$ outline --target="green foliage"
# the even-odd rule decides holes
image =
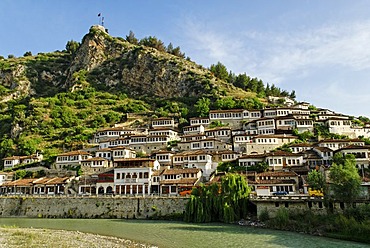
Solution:
[[[306,132],[299,133],[297,129],[294,129],[293,131],[293,135],[298,136],[298,140],[302,142],[308,142],[314,140],[316,138],[314,134],[309,131],[304,131]]]
[[[25,177],[26,177],[27,173],[25,170],[17,170],[14,175],[14,180],[21,179]]]
[[[340,153],[334,154],[333,163],[330,168],[330,172],[329,177],[331,181],[331,188],[334,194],[334,198],[341,201],[349,203],[356,199],[360,193],[361,179],[356,168],[356,164],[354,155],[348,154],[343,158]]]
[[[345,208],[343,213],[347,218],[351,218],[352,217],[358,222],[363,223],[369,220],[370,220],[370,205],[368,204],[363,204],[365,205],[361,205],[354,207]]]
[[[260,162],[255,165],[251,166],[248,167],[248,171],[256,171],[258,173],[266,172],[268,170],[269,166],[267,162]]]
[[[209,115],[210,107],[210,99],[206,98],[202,97],[204,98],[200,98],[196,103],[194,107],[199,117],[205,117]]]
[[[370,123],[370,119],[367,117],[363,116],[359,116],[358,119],[359,120],[363,123]]]
[[[349,208],[345,210],[344,214],[337,213],[335,214],[319,214],[315,211],[300,211],[283,208],[280,208],[277,212],[276,217],[266,221],[267,227],[304,233],[317,235],[319,233],[323,236],[370,243],[369,232],[370,234],[369,208],[366,204],[355,208]],[[361,216],[358,220],[356,216]],[[359,214],[360,211],[364,214]]]
[[[130,30],[128,35],[126,36],[126,40],[132,44],[137,45],[138,45],[138,40],[135,36],[134,32]]]
[[[14,152],[15,146],[14,141],[10,138],[6,137],[8,136],[6,134],[1,141],[0,144],[0,154],[2,158],[11,156],[12,154],[13,156],[13,150]]]
[[[30,51],[26,51],[28,52],[25,52],[23,56],[25,57],[30,56],[32,56],[32,52]]]
[[[249,109],[261,109],[265,106],[264,105],[258,98],[254,97],[251,98],[241,99],[236,100],[236,104],[235,106],[236,108]]]
[[[199,189],[195,188],[187,204],[184,216],[184,220],[188,222],[195,222],[199,223],[203,222],[220,221],[230,223],[246,217],[247,211],[247,203],[250,190],[244,177],[237,174],[228,174],[222,178],[221,186],[215,183],[208,186],[202,185]]]
[[[259,216],[258,217],[259,220],[263,222],[268,221],[270,219],[269,212],[267,209],[268,208],[264,208],[261,212]]]
[[[216,65],[212,64],[210,67],[210,71],[218,78],[222,80],[227,81],[229,77],[229,74],[227,69],[225,65],[224,65],[220,62],[219,61]]]
[[[74,54],[76,52],[80,45],[80,43],[72,40],[71,40],[67,42],[66,47],[66,51],[69,53]]]
[[[228,109],[232,109],[236,106],[236,102],[234,101],[232,97],[223,97],[225,98],[221,98],[217,100],[216,101],[215,106],[217,109],[221,109],[223,110]]]
[[[167,52],[171,54],[181,58],[185,58],[185,54],[181,52],[180,47],[178,46],[174,48],[172,44],[173,43],[169,43],[169,44],[166,49]]]
[[[208,127],[210,128],[223,127],[227,126],[228,125],[221,123],[223,122],[216,120],[218,121],[212,121],[209,125]]]
[[[40,138],[33,137],[24,135],[23,135],[19,138],[18,143],[18,149],[20,154],[26,155],[30,155],[35,154],[38,149],[39,151],[39,148],[38,147],[41,142]]]
[[[159,39],[154,36],[149,36],[144,38],[139,41],[139,45],[141,45],[151,47],[157,49],[159,51],[165,52],[166,50],[164,43]]]
[[[255,171],[259,173],[267,171],[269,166],[266,162],[261,162],[257,164],[252,166],[248,166],[248,168],[244,167],[245,166],[240,166],[235,162],[220,162],[217,167],[217,171],[222,172],[228,172],[233,173],[249,171]]]
[[[345,139],[349,137],[345,135],[341,135],[332,133],[329,132],[329,128],[327,126],[319,124],[314,124],[314,132],[317,137],[320,137],[330,139]]]
[[[315,170],[313,170],[308,173],[307,180],[310,188],[311,188],[314,190],[322,190],[326,188],[326,181],[324,176],[322,172]]]
[[[116,112],[110,111],[104,115],[104,117],[107,123],[113,124],[116,123],[120,122],[121,118],[121,114],[120,114]]]
[[[271,220],[270,224],[271,224],[275,227],[279,228],[280,229],[286,229],[289,225],[289,211],[285,208],[279,208],[276,214],[275,218],[271,219],[270,222]]]

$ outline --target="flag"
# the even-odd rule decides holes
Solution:
[[[99,13],[98,16],[99,18],[101,15],[101,13]]]

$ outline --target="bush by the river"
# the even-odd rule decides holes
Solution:
[[[269,218],[262,211],[259,217],[263,217],[267,227],[276,229],[300,232],[316,235],[325,236],[348,240],[370,243],[370,205],[362,205],[355,208],[348,208],[341,213],[318,214],[310,210],[306,211],[289,210],[285,208],[280,208],[277,212],[275,218]]]

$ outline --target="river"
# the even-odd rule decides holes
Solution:
[[[212,248],[237,247],[295,247],[303,248],[322,247],[328,248],[333,247],[370,247],[367,245],[363,244],[301,234],[296,233],[241,226],[214,223],[208,224],[192,224],[180,222],[137,220],[97,219],[42,219],[20,218],[0,218],[0,226],[11,226],[40,228],[72,230],[116,237],[133,240],[142,243],[152,244],[161,248],[178,248],[187,247],[198,248],[208,247]]]

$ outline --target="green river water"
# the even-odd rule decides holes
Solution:
[[[11,226],[56,229],[73,230],[123,238],[133,240],[142,243],[152,244],[161,248],[178,248],[182,247],[186,248],[207,247],[213,248],[224,247],[293,247],[303,248],[307,247],[311,248],[322,247],[328,248],[333,247],[370,247],[369,245],[313,236],[295,233],[234,225],[218,224],[191,224],[179,222],[141,220],[94,219],[41,219],[19,218],[0,218],[0,226]]]

